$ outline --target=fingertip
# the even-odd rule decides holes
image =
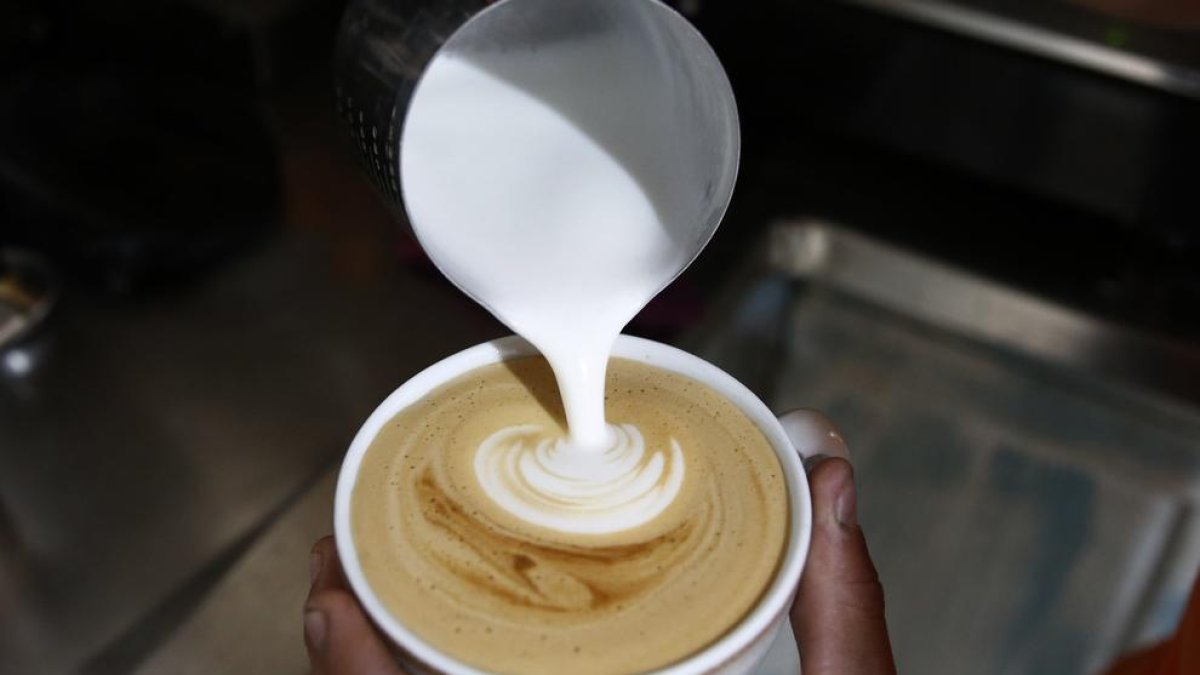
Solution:
[[[342,573],[335,540],[332,536],[326,536],[315,542],[311,550],[310,559],[310,582],[312,586],[310,593],[314,593],[327,588],[345,588],[346,584]]]
[[[827,458],[808,474],[813,504],[813,525],[811,547],[797,597],[791,611],[793,629],[802,652],[803,671],[808,675],[842,675],[846,673],[894,673],[886,622],[883,589],[868,550],[863,532],[857,523],[857,496],[853,464],[841,458]]]
[[[333,536],[325,536],[315,542],[311,550],[312,555],[314,559],[319,559],[326,564],[330,561],[337,559],[337,549],[336,542]]]
[[[813,468],[809,475],[809,482],[814,501],[831,503],[838,493],[854,483],[854,473],[852,464],[844,458],[828,457]]]
[[[312,547],[312,553],[323,552],[336,551],[336,543],[334,537],[331,535],[326,535],[317,540]]]

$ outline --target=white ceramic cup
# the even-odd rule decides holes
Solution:
[[[689,377],[715,389],[738,407],[760,429],[775,450],[784,472],[789,501],[789,530],[787,544],[777,572],[763,596],[749,614],[717,640],[684,659],[655,672],[665,675],[716,673],[734,675],[750,672],[764,657],[778,631],[787,627],[789,608],[795,594],[809,546],[811,531],[811,500],[804,466],[786,430],[762,401],[736,379],[703,359],[663,344],[621,334],[614,345],[613,356],[634,360]],[[344,461],[337,485],[334,520],[337,548],[348,582],[373,621],[397,645],[403,663],[413,670],[461,675],[476,675],[484,672],[458,661],[429,645],[390,614],[369,586],[361,567],[351,528],[351,498],[363,458],[375,435],[398,413],[450,380],[483,366],[538,353],[529,343],[514,335],[478,345],[447,358],[427,368],[399,387],[374,411],[356,434]],[[801,448],[805,456],[813,449]]]

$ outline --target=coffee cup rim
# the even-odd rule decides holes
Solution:
[[[679,675],[711,671],[739,657],[749,645],[775,626],[794,596],[808,551],[812,525],[811,500],[807,478],[800,458],[774,414],[754,393],[722,369],[686,351],[658,342],[621,334],[614,343],[612,355],[640,362],[701,381],[731,401],[758,427],[771,444],[783,469],[789,502],[789,538],[778,568],[761,599],[747,615],[715,641],[683,659],[652,672],[660,675]],[[365,578],[354,544],[350,517],[352,494],[364,456],[375,436],[396,414],[454,378],[484,366],[539,353],[525,339],[514,335],[485,342],[440,360],[403,383],[376,408],[359,429],[349,447],[339,473],[335,494],[334,531],[337,548],[348,583],[371,619],[401,650],[432,670],[455,675],[487,675],[484,671],[452,658],[421,639],[388,611]]]

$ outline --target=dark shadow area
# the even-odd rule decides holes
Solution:
[[[521,382],[540,407],[552,417],[565,433],[568,428],[561,398],[554,374],[547,360],[539,355],[524,358],[510,359],[502,362],[505,369]]]
[[[279,223],[281,186],[277,150],[258,103],[254,34],[183,2],[36,2],[17,0],[0,9],[0,224],[0,240],[36,248],[92,287],[124,292],[187,281],[261,242]]]

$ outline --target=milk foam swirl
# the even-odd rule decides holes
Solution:
[[[527,357],[480,368],[440,387],[384,424],[364,457],[352,499],[353,536],[363,573],[390,612],[437,649],[489,672],[590,675],[651,671],[675,662],[716,639],[748,613],[772,579],[786,541],[788,514],[781,467],[769,442],[753,422],[718,393],[680,375],[621,359],[609,361],[606,394],[608,417],[622,425],[611,429],[612,446],[588,459],[575,458],[559,440],[566,437],[553,374],[545,359]],[[597,526],[625,525],[645,518],[642,527],[592,534],[579,531],[584,522]],[[572,518],[571,530],[550,529],[535,523],[544,514]],[[479,480],[477,475],[491,461],[497,468],[497,482]],[[509,506],[531,510],[535,516],[515,515]]]
[[[538,425],[517,425],[504,428],[485,439],[476,452],[474,463],[475,475],[485,493],[503,509],[530,524],[570,533],[605,534],[631,529],[650,522],[660,515],[677,496],[683,483],[685,468],[682,450],[673,438],[668,449],[648,451],[643,435],[634,424],[609,425],[609,445],[602,452],[575,448],[562,438],[554,438]]]

